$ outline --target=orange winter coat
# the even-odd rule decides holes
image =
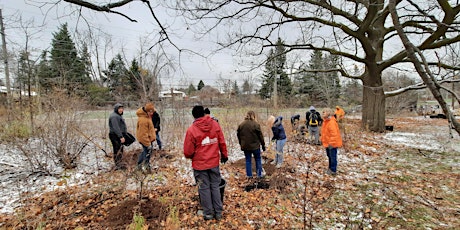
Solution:
[[[328,119],[324,119],[321,131],[321,137],[322,145],[327,148],[329,145],[335,148],[342,147],[342,140],[340,132],[337,121],[334,116],[330,116]]]
[[[156,135],[152,120],[148,114],[144,109],[143,106],[136,111],[136,114],[138,118],[136,132],[136,137],[139,142],[143,145],[146,146],[150,146],[152,142],[156,140]]]

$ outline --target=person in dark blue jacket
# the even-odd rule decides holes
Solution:
[[[283,126],[282,121],[283,117],[282,116],[278,116],[275,120],[271,128],[272,129],[273,135],[272,141],[276,141],[276,154],[275,159],[272,163],[276,165],[276,168],[280,168],[282,165],[284,158],[283,153],[283,149],[287,139],[286,136],[285,130]]]

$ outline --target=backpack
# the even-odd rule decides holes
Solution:
[[[309,126],[316,126],[320,123],[318,121],[318,117],[316,113],[317,112],[312,112],[310,115],[309,124]]]

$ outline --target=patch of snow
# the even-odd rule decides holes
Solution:
[[[435,136],[427,134],[420,134],[400,132],[392,132],[384,134],[384,139],[391,142],[395,144],[399,144],[407,147],[424,150],[434,151],[438,151],[445,148],[445,145],[442,145]]]

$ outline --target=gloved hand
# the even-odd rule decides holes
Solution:
[[[262,151],[265,152],[266,150],[266,148],[264,144],[262,147]]]
[[[328,147],[326,147],[330,150],[334,148],[333,147],[332,145],[328,145]]]
[[[223,164],[225,164],[228,160],[228,158],[226,157],[221,157],[220,163],[221,162]]]

